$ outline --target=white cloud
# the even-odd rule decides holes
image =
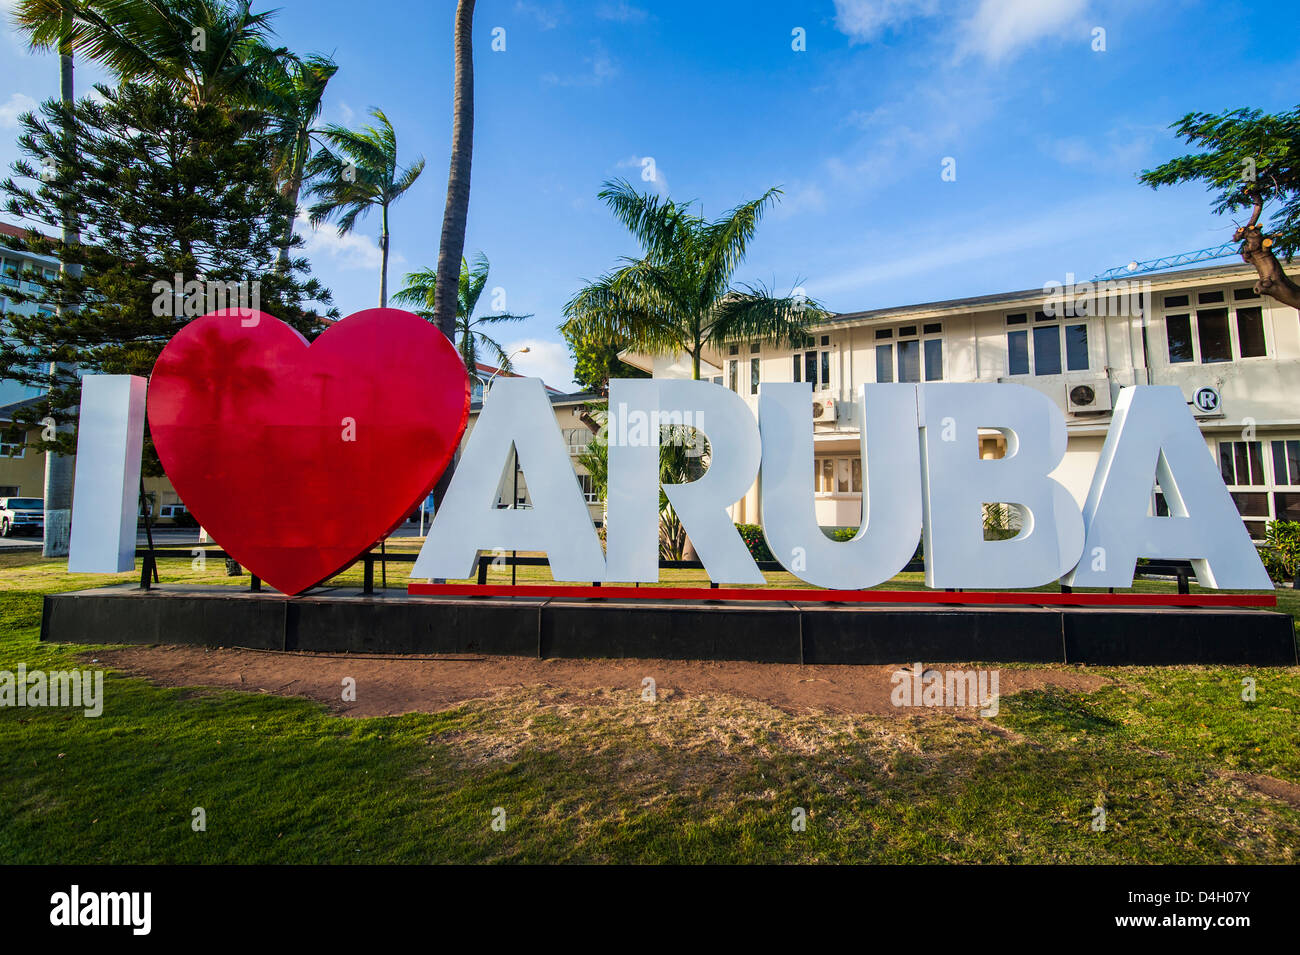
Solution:
[[[788,219],[804,213],[821,213],[827,209],[827,197],[822,187],[816,183],[799,180],[790,185],[783,187],[783,194],[780,201],[772,210],[772,215],[779,219]]]
[[[872,284],[889,282],[908,277],[929,275],[956,266],[1005,259],[1019,252],[1047,248],[1068,242],[1080,233],[1095,232],[1100,234],[1126,218],[1115,211],[1117,204],[1112,196],[1087,196],[1063,207],[1054,208],[1034,220],[1014,223],[1009,217],[986,219],[986,228],[961,231],[961,238],[945,240],[941,238],[957,229],[926,235],[919,233],[894,237],[889,246],[921,250],[890,259],[879,259],[804,284],[809,294],[816,298],[852,292],[862,296]],[[1069,222],[1071,228],[1062,232],[1060,228],[1061,222]]]
[[[592,40],[592,54],[583,58],[582,62],[587,68],[586,72],[562,75],[552,72],[543,74],[542,79],[546,84],[568,87],[598,87],[619,74],[619,67],[598,40]]]
[[[503,344],[506,354],[512,354],[522,347],[529,347],[529,353],[516,355],[512,360],[514,372],[529,377],[540,377],[545,384],[564,392],[570,392],[578,388],[573,381],[573,362],[567,346],[563,343],[533,338],[526,338]]]
[[[9,99],[0,105],[0,128],[17,128],[19,116],[26,112],[34,110],[38,105],[36,100],[25,94],[16,92],[10,95]]]
[[[865,43],[876,39],[887,30],[898,27],[914,18],[932,16],[938,12],[938,0],[834,0],[836,14],[835,23],[838,30],[848,36],[852,43]]]
[[[1151,156],[1158,130],[1127,129],[1123,130],[1111,130],[1102,137],[1072,136],[1049,140],[1042,145],[1043,152],[1063,165],[1085,167],[1101,172],[1113,172],[1128,176],[1134,175]]]
[[[550,30],[555,28],[564,14],[564,8],[562,4],[551,5],[542,3],[527,2],[527,0],[517,0],[513,10],[516,15],[527,16],[535,20],[542,30]]]
[[[614,167],[621,170],[634,170],[624,176],[635,188],[643,192],[654,191],[666,198],[669,194],[668,181],[661,165],[655,157],[634,155],[617,162]],[[650,174],[653,169],[653,179],[645,178]]]
[[[618,0],[618,2],[606,2],[598,5],[595,12],[597,17],[601,19],[625,23],[644,23],[650,16],[648,11],[631,5],[625,0]]]
[[[313,229],[305,212],[300,211],[297,217],[296,232],[304,238],[304,245],[298,252],[311,260],[315,271],[321,271],[322,260],[328,260],[328,264],[342,271],[359,270],[373,271],[377,275],[381,262],[381,253],[375,238],[355,231],[345,235],[339,235],[334,225],[325,222],[318,228]],[[389,263],[390,287],[393,279],[393,270],[407,262],[400,254],[390,252]]]
[[[340,101],[339,110],[343,120],[343,125],[350,127],[355,117],[355,111],[345,102]]]
[[[835,28],[849,37],[851,44],[872,42],[889,30],[897,30],[914,20],[939,16],[954,26],[941,37],[940,42],[952,48],[957,61],[973,54],[995,64],[1046,39],[1064,37],[1076,33],[1083,25],[1080,17],[1089,0],[967,0],[963,3],[948,2],[943,10],[938,0],[835,0]],[[968,17],[960,14],[970,10]]]
[[[1081,25],[1080,17],[1088,0],[981,0],[975,12],[959,29],[960,37],[957,53],[959,58],[969,54],[978,55],[991,62],[997,63],[1012,55],[1022,48],[1032,46],[1045,39],[1062,37],[1078,32]]]

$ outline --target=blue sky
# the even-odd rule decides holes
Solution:
[[[476,129],[467,252],[485,251],[508,310],[536,315],[501,335],[509,347],[532,346],[518,368],[567,390],[571,368],[556,326],[572,293],[637,248],[594,196],[603,180],[620,175],[679,200],[698,199],[712,216],[777,184],[785,199],[765,220],[736,279],[788,290],[797,282],[832,309],[847,311],[1041,286],[1072,271],[1082,278],[1127,261],[1220,244],[1231,237],[1197,186],[1153,192],[1136,183],[1135,174],[1181,152],[1167,126],[1186,112],[1248,105],[1274,111],[1295,106],[1300,54],[1278,25],[1290,20],[1283,6],[1243,2],[1040,0],[817,0],[810,2],[631,0],[480,0],[476,20]],[[405,271],[435,264],[450,143],[453,0],[281,0],[276,25],[281,41],[299,52],[332,52],[341,67],[328,92],[325,120],[358,126],[370,106],[382,106],[397,127],[403,163],[423,154],[428,169],[393,212],[393,287]],[[377,216],[342,240],[328,227],[310,238],[309,256],[344,314],[377,304]],[[12,32],[0,45],[0,164],[13,162],[14,113],[57,91],[57,62],[53,56],[25,54]],[[955,160],[955,182],[940,178],[945,156]],[[645,157],[654,158],[656,180],[641,180]],[[492,51],[493,30],[504,29],[505,51]],[[806,50],[792,49],[795,28],[804,30]],[[98,74],[85,66],[77,81],[87,86]],[[1105,51],[1094,50],[1096,29],[1104,30]]]

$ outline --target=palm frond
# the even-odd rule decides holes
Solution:
[[[819,304],[801,296],[777,296],[761,284],[744,286],[742,291],[731,292],[718,301],[709,316],[706,332],[708,342],[715,347],[734,342],[757,341],[779,346],[800,347],[809,339],[807,328],[823,322],[828,314]]]

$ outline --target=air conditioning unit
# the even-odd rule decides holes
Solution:
[[[1081,414],[1110,411],[1112,407],[1110,388],[1108,379],[1099,379],[1094,381],[1069,383],[1065,385],[1067,411],[1073,414]]]
[[[834,400],[830,398],[818,398],[813,400],[813,418],[814,422],[834,423],[837,419],[836,409]]]

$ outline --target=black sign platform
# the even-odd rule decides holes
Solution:
[[[971,606],[770,601],[640,600],[543,597],[431,597],[394,592],[366,595],[359,590],[333,589],[295,597],[223,587],[161,586],[146,590],[125,585],[45,596],[41,632],[42,640],[86,644],[172,644],[338,652],[511,654],[544,657],[627,657],[823,664],[885,664],[905,662],[1048,662],[1105,665],[1225,664],[1296,665],[1296,634],[1289,615],[1264,610],[1213,607],[1135,608],[1048,606]]]

